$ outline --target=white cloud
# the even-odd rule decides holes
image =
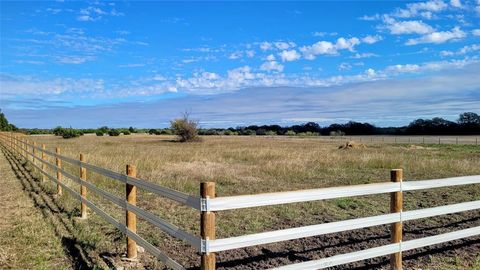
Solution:
[[[276,60],[274,55],[272,54],[271,54],[267,56],[266,59],[268,61],[275,61]]]
[[[391,34],[397,35],[406,34],[425,34],[435,31],[432,27],[427,24],[426,24],[421,21],[402,21],[389,20],[387,23],[386,28],[388,28],[389,29]]]
[[[243,53],[239,51],[236,52],[232,53],[231,53],[228,58],[232,60],[238,59],[242,57],[243,55]]]
[[[372,53],[356,53],[356,54],[350,57],[351,58],[358,59],[365,58],[376,57],[379,55]]]
[[[288,61],[295,61],[299,59],[300,59],[301,55],[295,50],[284,50],[279,54],[283,62]]]
[[[367,36],[363,37],[361,41],[368,44],[373,44],[382,40],[383,38],[379,35],[371,36],[373,35],[369,35]]]
[[[266,61],[268,62],[264,62],[260,67],[261,70],[268,71],[275,71],[282,72],[284,68],[285,67],[281,64],[275,61]]]
[[[418,38],[409,39],[406,43],[406,45],[414,45],[426,43],[433,43],[438,44],[450,41],[458,40],[463,38],[466,37],[466,33],[462,31],[459,27],[454,27],[451,31],[433,32],[422,36]]]
[[[480,49],[480,44],[471,44],[473,45],[469,45],[465,46],[454,52],[455,51],[445,51],[445,50],[440,52],[440,55],[446,57],[446,56],[463,55],[473,52],[479,51]]]
[[[480,36],[480,29],[474,29],[473,31],[472,29],[472,34],[475,36]]]
[[[253,58],[255,55],[255,51],[253,50],[249,50],[245,51],[246,56],[249,58]]]
[[[267,42],[263,42],[260,44],[260,48],[265,51],[268,50],[272,49],[272,47],[273,47],[271,43]]]
[[[275,47],[280,50],[287,50],[287,49],[295,47],[297,45],[293,42],[286,42],[281,41],[277,42],[274,42]]]
[[[136,63],[132,64],[128,64],[118,65],[118,67],[123,68],[130,68],[141,67],[145,66],[145,64],[139,63]]]
[[[68,56],[60,56],[56,57],[56,62],[62,64],[82,64],[86,62],[95,60],[96,58],[93,56],[88,55],[84,56],[74,56],[70,55]]]
[[[461,2],[459,1],[461,0],[451,0],[450,3],[453,7],[461,8],[462,6]]]
[[[338,66],[339,71],[340,70],[350,70],[352,67],[349,63],[343,62]]]
[[[432,0],[432,1],[413,3],[407,4],[405,9],[397,9],[391,16],[402,18],[407,18],[420,16],[429,19],[433,18],[433,14],[444,10],[449,6],[441,0]]]
[[[299,49],[303,54],[304,58],[308,60],[314,60],[317,55],[333,55],[337,54],[339,50],[345,50],[354,51],[355,46],[361,43],[359,39],[355,37],[347,39],[342,37],[338,38],[335,44],[331,42],[325,41],[320,41],[310,46],[304,46]]]

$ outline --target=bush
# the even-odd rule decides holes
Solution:
[[[230,136],[238,135],[238,132],[227,129],[227,131],[226,129],[223,133],[223,135]]]
[[[267,131],[265,129],[261,128],[256,130],[256,135],[267,135]]]
[[[287,133],[286,131],[284,135],[289,136],[294,136],[297,134],[292,130],[288,130]]]
[[[95,132],[96,136],[104,136],[104,133],[101,131],[99,130]]]
[[[64,139],[75,138],[81,136],[79,135],[83,135],[82,133],[74,129],[70,128],[68,129],[64,129],[63,132],[62,136]]]
[[[156,134],[154,135],[158,135],[159,132],[155,129],[150,129],[148,132],[148,134],[152,135]]]
[[[124,130],[122,133],[124,134],[122,135],[129,135],[132,133],[128,130]]]
[[[174,134],[172,132],[172,130],[168,129],[162,129],[159,133],[159,135],[170,135]]]
[[[111,129],[108,131],[108,135],[111,136],[119,136],[120,134],[121,133],[117,130],[115,129]]]
[[[175,120],[171,121],[171,128],[173,131],[175,135],[177,135],[180,142],[184,142],[195,141],[199,139],[198,135],[198,131],[197,128],[198,124],[196,121],[189,119],[189,115],[188,113],[184,113],[183,117]]]
[[[278,134],[274,131],[268,131],[267,130],[266,135],[270,136],[274,136]]]
[[[57,127],[53,129],[53,132],[55,136],[63,136],[63,135],[66,131],[66,129],[60,126],[57,126]]]
[[[253,130],[247,129],[242,131],[242,135],[256,135],[256,132]]]

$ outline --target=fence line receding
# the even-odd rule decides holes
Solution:
[[[136,257],[136,244],[140,245],[172,269],[184,269],[184,267],[169,257],[166,253],[150,243],[136,233],[136,217],[139,216],[164,232],[187,243],[201,254],[201,269],[215,270],[215,253],[247,247],[297,239],[382,225],[391,224],[391,244],[310,261],[283,266],[277,269],[319,269],[363,260],[376,257],[390,255],[391,269],[402,269],[402,252],[418,248],[480,235],[480,226],[413,240],[402,241],[402,226],[404,221],[414,220],[480,209],[480,200],[459,203],[403,212],[403,192],[445,187],[480,184],[480,175],[416,181],[403,181],[403,171],[399,169],[392,170],[390,182],[272,193],[221,197],[215,197],[215,182],[200,183],[200,196],[194,196],[137,178],[134,165],[127,165],[125,174],[112,171],[86,162],[81,153],[79,160],[61,155],[58,147],[54,153],[45,149],[45,145],[37,146],[36,142],[31,143],[26,140],[24,135],[0,132],[0,140],[5,149],[24,158],[42,175],[42,182],[46,177],[57,184],[59,195],[64,189],[81,203],[81,217],[87,219],[86,207],[91,209],[109,223],[125,234],[127,238],[127,257],[132,258]],[[215,239],[215,212],[236,209],[323,200],[348,197],[373,195],[374,194],[390,194],[391,213],[380,215],[252,234],[220,239]],[[136,188],[140,188],[190,207],[200,212],[200,236],[193,235],[145,210],[136,205]],[[125,184],[125,198],[121,198],[107,191],[101,189],[86,179],[87,169]],[[125,224],[115,219],[87,198],[87,189],[127,211]],[[68,172],[61,165],[62,161],[79,167],[79,177]],[[62,182],[62,177],[69,178],[81,186],[80,194]],[[57,163],[53,164],[45,159],[46,155],[54,157]],[[58,174],[52,177],[46,170],[48,166]]]

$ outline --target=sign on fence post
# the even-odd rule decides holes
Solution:
[[[81,217],[82,219],[86,219],[87,217],[87,207],[86,205],[82,200],[81,205]],[[86,181],[87,179],[87,172],[85,167],[80,166],[79,172],[80,174],[80,179]],[[86,199],[87,193],[87,191],[86,186],[82,185],[81,184],[80,193],[80,194],[82,198]],[[85,162],[84,155],[82,154],[81,153],[79,158],[81,162]]]
[[[208,211],[202,211],[201,214],[200,228],[201,238],[205,240],[209,239],[210,240],[215,240],[215,216],[214,212]],[[213,270],[216,268],[215,263],[216,263],[215,258],[215,253],[202,253],[201,258],[201,270]],[[200,186],[200,194],[202,198],[215,198],[215,182],[203,182]]]
[[[57,170],[57,181],[60,182],[61,182],[62,178],[62,175],[60,171],[62,165],[61,163],[61,159],[57,157],[56,158],[56,166],[58,167]],[[60,184],[58,182],[57,184],[57,195],[62,195],[62,188]],[[60,155],[60,148],[58,147],[56,147],[56,154],[59,155]]]
[[[137,187],[133,185],[126,183],[126,196],[127,202],[133,205],[136,205],[136,199]],[[128,229],[136,234],[136,213],[126,210],[126,224]],[[127,258],[132,259],[137,257],[137,246],[134,240],[127,236]],[[127,175],[131,177],[136,177],[136,167],[133,165],[126,165],[126,171]]]
[[[398,213],[402,212],[403,206],[403,197],[402,191],[397,192],[391,192],[391,202],[390,206],[391,210],[391,213]],[[398,243],[402,241],[402,221],[396,222],[391,224],[391,243]],[[390,262],[390,268],[393,270],[402,270],[402,253],[398,252],[391,255]],[[395,169],[391,171],[391,182],[403,182],[403,169]]]
[[[44,151],[46,150],[45,144],[42,144],[42,150],[43,150],[41,154],[41,158],[42,162],[41,167],[42,171],[45,172],[45,155]],[[42,182],[44,182],[46,178],[46,177],[45,173],[42,173]]]

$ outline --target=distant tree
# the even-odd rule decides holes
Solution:
[[[190,120],[189,113],[185,112],[181,118],[175,119],[171,121],[171,128],[173,131],[175,135],[177,135],[180,142],[189,142],[199,140],[197,126],[198,128],[198,122],[191,119]]]
[[[63,131],[61,135],[64,139],[76,138],[84,134],[81,133],[81,132],[75,129],[71,128],[65,128],[67,129],[63,129]]]
[[[466,112],[459,115],[458,124],[463,125],[480,125],[480,117],[478,114],[471,112]]]
[[[289,130],[287,131],[286,131],[284,135],[289,136],[295,136],[296,134],[293,130]]]
[[[5,116],[1,111],[1,108],[0,111],[0,131],[16,131],[18,128],[12,124],[9,123]]]
[[[116,129],[111,129],[108,131],[108,135],[111,136],[118,136],[120,135],[120,131],[119,131]]]
[[[98,130],[95,132],[96,136],[104,136],[104,133],[102,131]]]
[[[109,130],[110,130],[107,126],[103,126],[97,129],[97,130],[105,134],[106,132],[107,134]]]
[[[131,133],[136,133],[136,129],[132,127],[129,127],[128,131]]]
[[[261,135],[259,136],[267,135],[267,131],[265,129],[261,128],[260,128],[256,130],[256,135]]]
[[[466,112],[461,114],[460,115],[458,121],[457,121],[459,125],[459,132],[463,134],[480,134],[480,117],[478,114],[471,112]]]
[[[63,135],[66,131],[66,129],[60,126],[58,126],[53,129],[53,134],[56,136],[63,136]]]

